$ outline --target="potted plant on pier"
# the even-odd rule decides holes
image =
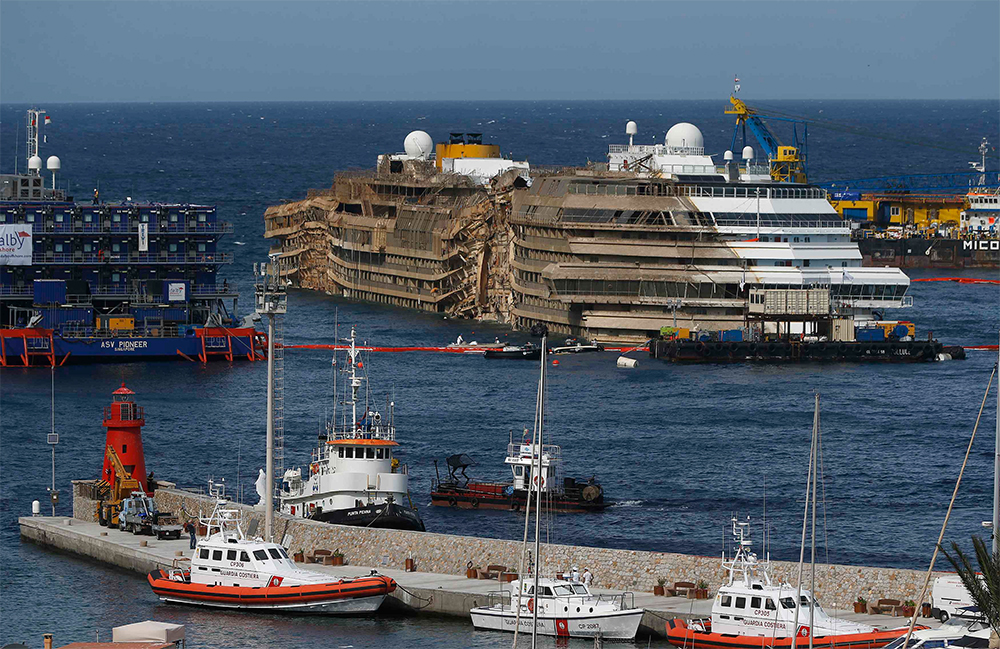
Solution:
[[[857,614],[863,614],[867,613],[867,601],[864,597],[859,595],[857,599],[854,603],[854,612]]]
[[[709,595],[708,584],[704,579],[697,581],[695,596],[696,599],[708,599]]]
[[[467,564],[467,569],[466,574],[467,578],[472,579],[478,579],[478,568],[474,566],[474,562],[470,560]]]
[[[922,609],[922,617],[928,618],[932,617],[932,605],[928,602],[924,602],[921,607]]]
[[[653,590],[653,594],[657,596],[665,596],[665,584],[667,579],[660,577],[657,580],[657,584]]]
[[[293,562],[304,563],[305,561],[304,550],[301,548],[293,554]]]
[[[338,566],[344,565],[344,556],[342,552],[337,548],[331,556],[331,565]]]
[[[906,600],[902,607],[902,612],[904,617],[914,617],[916,609],[916,605],[915,601],[911,600]]]

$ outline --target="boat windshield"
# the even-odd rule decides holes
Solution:
[[[573,586],[573,587],[576,594],[581,595],[588,595],[590,594],[585,586],[581,584],[577,584]]]
[[[572,586],[564,584],[554,586],[555,595],[560,596],[570,596],[574,595],[574,590]]]
[[[907,645],[907,649],[942,649],[948,646],[948,642],[944,639],[935,639],[925,640],[911,637],[910,641]],[[901,649],[905,640],[905,636],[895,639],[883,649]]]

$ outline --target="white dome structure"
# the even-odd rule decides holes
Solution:
[[[669,129],[666,135],[665,142],[666,147],[673,153],[704,155],[704,142],[702,133],[695,125],[684,122],[676,124]]]
[[[754,157],[754,149],[748,145],[743,148],[742,153],[742,158],[745,160],[752,160]]]
[[[730,150],[726,150],[723,157],[725,161],[729,162],[733,160],[734,156],[733,157],[733,152]]]
[[[629,120],[626,125],[626,135],[633,136],[638,133],[637,122]]]
[[[42,160],[38,155],[34,155],[29,158],[28,162],[28,166],[29,170],[34,170],[36,171],[42,169]]]
[[[51,171],[61,170],[61,162],[58,157],[53,155],[48,158],[46,164],[46,168]]]
[[[416,130],[408,134],[404,141],[404,151],[408,157],[427,160],[433,151],[434,143],[430,135],[424,131],[420,130]]]

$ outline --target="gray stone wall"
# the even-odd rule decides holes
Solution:
[[[516,572],[521,556],[521,543],[516,541],[429,533],[361,528],[335,525],[276,515],[274,536],[292,552],[303,550],[307,555],[317,549],[340,550],[349,564],[374,567],[404,568],[406,558],[414,558],[417,571],[464,575],[468,564],[485,569],[490,564],[504,565]],[[706,581],[712,593],[725,575],[720,558],[667,553],[584,547],[551,544],[542,546],[542,554],[546,572],[572,567],[591,569],[598,587],[650,592],[660,576],[670,584],[676,581]],[[917,598],[925,573],[919,570],[818,564],[816,568],[816,593],[827,608],[848,608],[860,594],[871,602],[884,597],[904,600]],[[177,513],[182,520],[210,514],[213,508],[210,498],[172,489],[159,489],[156,493],[157,507]],[[798,564],[792,562],[773,562],[771,578],[796,583]],[[259,533],[263,531],[263,513],[239,504],[246,516],[244,528],[256,519]],[[802,585],[808,585],[810,572],[806,566]]]
[[[90,522],[97,522],[98,518],[98,508],[99,502],[88,497],[89,487],[96,481],[90,480],[72,480],[73,488],[73,518]]]

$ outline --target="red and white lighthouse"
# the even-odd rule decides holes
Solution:
[[[145,424],[143,407],[135,405],[134,398],[135,393],[123,384],[114,392],[112,404],[104,408],[103,426],[107,428],[102,474],[102,478],[112,485],[115,479],[115,468],[108,457],[107,446],[113,447],[126,471],[141,484],[143,491],[149,494],[141,434],[141,427]]]

